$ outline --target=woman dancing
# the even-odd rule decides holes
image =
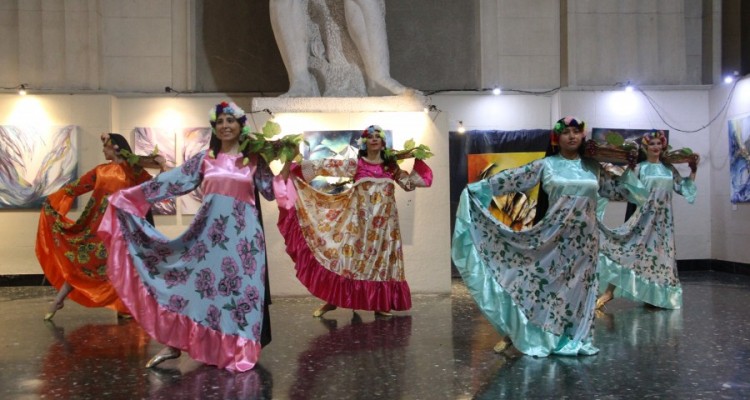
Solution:
[[[682,292],[675,261],[674,228],[672,205],[672,192],[682,195],[690,204],[694,202],[697,190],[694,182],[699,158],[695,158],[689,162],[691,173],[687,178],[683,178],[671,164],[664,163],[661,159],[667,147],[667,139],[663,131],[654,131],[646,134],[641,141],[641,149],[645,150],[646,160],[638,164],[635,170],[635,174],[649,190],[649,198],[637,211],[632,204],[628,205],[629,212],[626,216],[626,223],[614,229],[610,229],[600,223],[600,249],[598,271],[600,281],[608,284],[607,288],[597,300],[597,308],[601,308],[614,297],[616,287],[619,296],[661,308],[674,309],[680,308],[682,303]]]
[[[503,171],[489,178],[470,184],[462,193],[457,215],[452,246],[452,258],[480,309],[496,329],[506,336],[495,346],[495,351],[513,355],[512,347],[525,354],[534,356],[563,355],[591,355],[599,352],[592,342],[592,324],[597,291],[596,264],[598,245],[596,218],[597,195],[612,198],[628,197],[640,204],[647,192],[629,172],[617,181],[593,160],[582,158],[585,139],[584,122],[571,116],[558,120],[552,131],[548,156],[517,168]],[[527,191],[538,183],[542,183],[537,212],[538,223],[529,229],[516,232],[496,220],[486,208],[494,195]]]
[[[382,128],[373,125],[364,130],[361,137],[362,143],[358,158],[345,160],[329,159],[312,161],[306,160],[291,167],[291,179],[285,180],[280,177],[287,176],[288,164],[274,183],[280,214],[278,225],[286,241],[287,252],[294,260],[298,278],[312,294],[326,302],[312,314],[317,318],[338,307],[373,311],[379,316],[390,316],[391,310],[407,310],[411,308],[410,290],[404,272],[402,245],[395,199],[394,183],[409,191],[419,187],[430,187],[432,180],[432,170],[420,159],[415,160],[412,173],[407,173],[400,169],[395,161],[387,159],[385,151],[385,134]],[[340,194],[327,194],[317,191],[307,183],[317,176],[353,177],[354,185]]]

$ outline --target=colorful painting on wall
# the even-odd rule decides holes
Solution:
[[[515,193],[495,196],[489,206],[490,213],[501,222],[515,230],[525,229],[532,226],[536,212],[539,184],[526,193]],[[544,157],[545,152],[541,152],[501,153],[467,154],[468,168],[468,183],[475,182],[492,176],[503,170],[519,167],[537,159]]]
[[[40,208],[47,196],[60,189],[63,185],[76,178],[78,158],[77,151],[77,137],[78,127],[73,125],[63,126],[55,126],[44,129],[40,128],[4,125],[0,127],[0,208]]]
[[[175,134],[171,129],[163,128],[136,127],[133,131],[135,144],[134,149],[135,154],[144,155],[152,154],[155,149],[157,153],[165,158],[167,167],[174,167],[176,164],[176,155]],[[176,203],[174,199],[169,199],[152,204],[152,213],[156,215],[176,215]],[[160,171],[149,171],[154,175]]]
[[[731,194],[730,201],[733,203],[743,203],[750,202],[750,115],[746,117],[728,121],[729,149],[729,163]]]
[[[302,157],[307,160],[318,160],[328,158],[344,159],[357,158],[359,150],[357,143],[362,134],[362,130],[344,130],[342,131],[307,131],[303,133],[303,142],[301,150]],[[328,177],[317,177],[309,184],[319,190],[328,193],[337,193],[346,189],[351,186],[351,182],[348,178]],[[392,131],[385,131],[386,139],[386,147],[393,148]]]

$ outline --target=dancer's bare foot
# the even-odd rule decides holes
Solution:
[[[320,317],[327,313],[328,312],[336,309],[337,308],[334,304],[326,303],[313,312],[313,317]]]

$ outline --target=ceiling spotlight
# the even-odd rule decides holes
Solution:
[[[499,87],[495,87],[492,91],[493,95],[497,95],[496,96],[501,94],[502,92],[502,91]]]
[[[462,121],[459,121],[457,130],[459,134],[460,133],[465,133],[466,130],[464,126]]]
[[[724,79],[724,83],[729,84],[730,84],[735,81],[738,76],[739,76],[739,72],[738,71],[734,71],[730,74],[726,75]]]
[[[27,94],[26,87],[26,85],[25,84],[21,84],[20,86],[19,84],[18,93],[19,95],[24,96]]]
[[[628,92],[633,92],[634,88],[632,85],[629,84],[625,87],[625,91]]]

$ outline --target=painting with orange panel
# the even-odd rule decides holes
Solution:
[[[512,193],[494,197],[488,208],[491,214],[506,225],[517,231],[533,226],[539,187],[539,184],[526,193]],[[467,172],[468,183],[475,182],[489,177],[503,170],[519,167],[537,159],[544,157],[544,152],[536,152],[496,153],[467,154],[468,174]]]

